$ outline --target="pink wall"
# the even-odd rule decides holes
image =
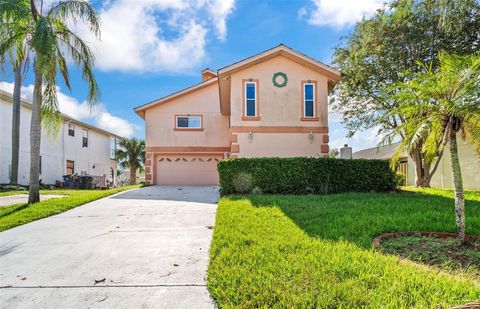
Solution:
[[[173,101],[158,105],[145,111],[146,141],[146,147],[194,147],[198,146],[203,147],[229,147],[229,134],[228,117],[221,115],[218,90],[218,84],[214,83],[206,87],[180,97]],[[203,131],[175,131],[175,115],[184,115],[182,114],[199,115],[203,115]]]
[[[231,126],[245,126],[249,125],[258,126],[321,126],[328,127],[327,90],[327,78],[321,74],[286,58],[281,56],[278,56],[233,74],[231,77]],[[242,121],[243,92],[242,79],[259,79],[259,111],[260,121]],[[301,107],[301,92],[302,88],[301,84],[302,80],[316,80],[318,85],[317,94],[317,98],[319,107],[318,114],[320,120],[315,122],[309,121],[300,121],[302,112]],[[272,80],[273,74],[277,72],[282,72],[286,74],[288,78],[288,82],[286,86],[280,88],[273,85]]]

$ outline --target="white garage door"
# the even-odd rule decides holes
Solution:
[[[217,185],[219,182],[217,168],[217,163],[221,158],[221,156],[157,156],[156,161],[156,168],[155,183],[159,185]]]

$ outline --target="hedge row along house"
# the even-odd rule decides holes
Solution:
[[[208,69],[202,70],[202,82],[198,84],[133,109],[137,114],[145,120],[146,152],[146,182],[151,184],[166,185],[197,185],[218,184],[217,162],[224,158],[259,157],[327,157],[329,150],[327,95],[329,91],[341,80],[340,72],[282,44],[271,49],[232,64],[215,71]]]

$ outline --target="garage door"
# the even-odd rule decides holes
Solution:
[[[217,168],[217,163],[221,158],[221,156],[157,156],[156,163],[156,168],[155,183],[159,185],[214,185],[219,184]]]

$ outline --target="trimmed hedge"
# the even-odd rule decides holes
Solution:
[[[399,184],[397,174],[390,169],[388,160],[366,160],[360,159],[348,160],[329,158],[315,158],[298,157],[294,158],[241,158],[221,160],[218,164],[221,194],[233,194],[239,192],[235,188],[238,182],[237,178],[247,174],[253,176],[252,188],[260,189],[263,193],[280,194],[328,194],[344,192],[383,192],[395,190]]]

